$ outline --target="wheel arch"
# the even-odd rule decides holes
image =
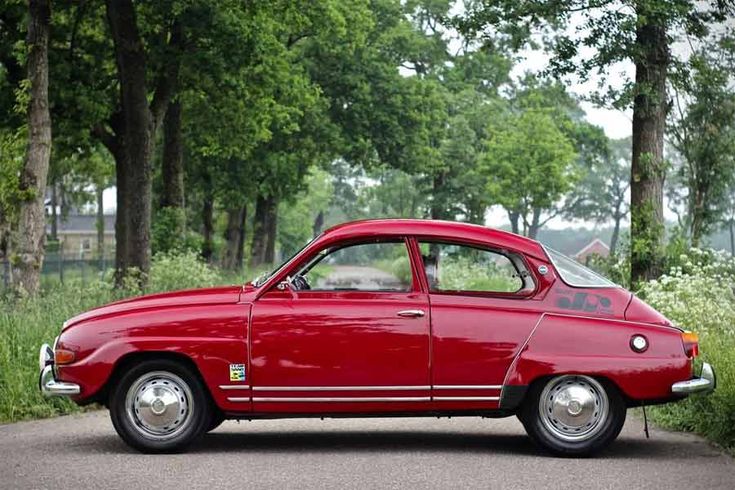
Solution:
[[[170,351],[142,350],[137,350],[126,353],[116,360],[111,370],[109,375],[100,389],[90,399],[90,401],[100,403],[107,406],[111,390],[115,384],[115,380],[120,379],[122,373],[131,366],[146,361],[154,361],[167,360],[179,363],[190,369],[198,378],[201,383],[205,388],[205,392],[212,406],[216,408],[211,391],[195,361],[185,353]]]

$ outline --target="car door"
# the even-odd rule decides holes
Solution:
[[[253,411],[258,412],[334,413],[338,412],[413,411],[425,409],[430,403],[429,352],[430,344],[428,296],[420,290],[416,267],[412,263],[406,239],[360,241],[323,248],[297,270],[289,272],[291,286],[282,284],[265,293],[253,305],[251,326],[251,384],[253,388]]]
[[[505,375],[512,361],[528,337],[541,315],[537,303],[531,300],[535,285],[522,257],[507,250],[499,250],[475,244],[420,240],[419,248],[424,266],[431,307],[433,399],[438,410],[497,408]]]

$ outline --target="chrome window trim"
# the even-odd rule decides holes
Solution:
[[[559,268],[549,252],[552,251],[561,255],[565,255],[555,250],[550,248],[543,244],[540,244],[554,268],[557,276],[560,278],[563,283],[570,287],[579,288],[602,289],[612,289],[621,288],[621,286],[616,284],[610,280],[581,264],[578,265],[588,270],[593,274],[609,284],[610,285],[582,285],[571,282],[562,275]],[[575,260],[570,258],[569,258],[571,260]]]

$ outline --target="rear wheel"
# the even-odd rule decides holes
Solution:
[[[183,364],[169,360],[144,361],[127,371],[111,394],[109,405],[112,422],[117,432],[127,444],[138,450],[151,453],[180,451],[206,431],[211,419],[209,401],[204,387],[196,374]]]
[[[554,454],[566,456],[583,456],[590,455],[608,446],[619,434],[625,421],[626,411],[625,402],[615,386],[584,375],[562,375],[537,383],[532,386],[519,414],[520,419],[529,435],[536,443]]]

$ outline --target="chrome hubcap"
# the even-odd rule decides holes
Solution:
[[[148,438],[160,440],[171,438],[182,431],[190,423],[193,401],[190,388],[181,378],[169,372],[159,371],[144,374],[131,385],[126,398],[126,408],[127,414],[133,425],[141,434]]]
[[[603,387],[594,379],[586,376],[572,375],[556,377],[548,383],[542,393],[539,403],[539,411],[542,423],[554,436],[564,441],[577,442],[591,439],[601,431],[609,414],[609,403],[607,395]]]

